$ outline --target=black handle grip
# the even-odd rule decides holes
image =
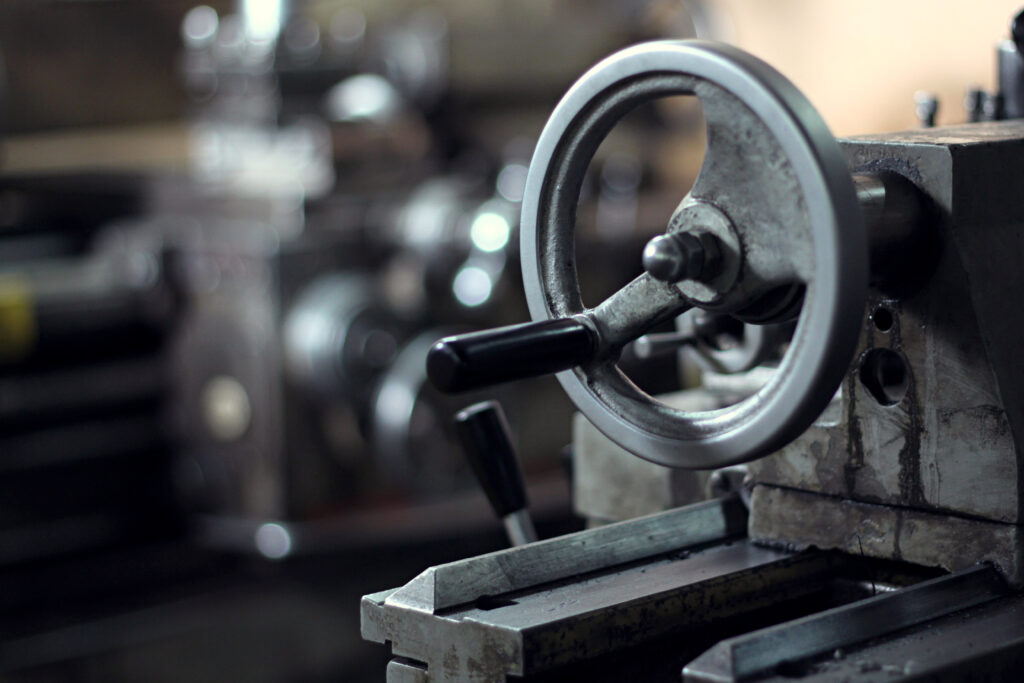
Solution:
[[[495,401],[487,401],[470,406],[455,416],[456,431],[470,464],[491,504],[499,517],[524,509],[527,504],[523,475],[510,436],[508,425],[499,403]]]
[[[441,391],[453,393],[484,387],[512,380],[529,378],[561,371],[587,362],[592,359],[596,351],[595,336],[586,325],[572,318],[565,318],[510,326],[443,338],[430,349],[427,359],[427,373],[432,383]]]

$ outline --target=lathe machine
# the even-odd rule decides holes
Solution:
[[[576,504],[593,522],[586,531],[429,568],[404,586],[362,598],[362,636],[391,646],[387,681],[746,680],[1017,680],[1024,665],[1024,372],[1017,346],[1024,320],[1017,296],[1024,253],[1024,207],[1018,195],[1024,175],[1024,121],[1018,119],[1024,58],[1013,40],[1000,47],[1000,90],[988,111],[961,125],[836,140],[808,100],[780,73],[747,53],[720,43],[685,41],[641,44],[613,55],[584,74],[556,108],[536,145],[522,205],[521,252],[531,323],[442,339],[431,352],[427,369],[439,388],[457,391],[553,372],[580,412],[574,438]],[[706,119],[707,144],[700,176],[642,255],[644,273],[596,306],[580,292],[573,236],[581,180],[600,142],[626,113],[652,98],[696,96]],[[616,362],[629,346],[679,348],[704,361],[703,385],[654,397],[638,389]],[[677,332],[646,334],[676,318]]]

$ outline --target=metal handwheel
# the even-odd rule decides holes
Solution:
[[[597,428],[622,447],[646,459],[669,466],[700,468],[719,467],[760,457],[783,446],[805,430],[829,403],[851,362],[865,302],[868,273],[868,247],[855,189],[837,142],[813,107],[787,79],[759,59],[730,46],[698,41],[648,43],[624,50],[599,63],[579,80],[558,105],[540,137],[529,172],[522,208],[522,268],[532,324],[441,340],[428,363],[433,378],[450,389],[553,371],[574,403]],[[594,308],[585,308],[580,295],[574,253],[575,211],[584,174],[600,142],[625,114],[643,102],[672,95],[697,95],[707,122],[707,150],[699,177],[670,219],[666,234],[653,239],[643,254],[646,272]],[[790,347],[773,379],[756,394],[732,406],[711,412],[687,413],[669,407],[638,389],[615,365],[622,347],[655,325],[694,306],[762,324],[800,316]]]

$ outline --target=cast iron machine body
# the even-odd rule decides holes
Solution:
[[[522,260],[531,324],[442,339],[427,361],[434,383],[454,391],[553,371],[585,419],[620,450],[665,467],[711,469],[749,462],[748,496],[731,496],[427,570],[404,587],[363,598],[363,636],[392,645],[389,681],[553,679],[570,675],[658,680],[689,680],[760,680],[784,675],[959,679],[973,666],[998,679],[1022,661],[1020,615],[1024,549],[1021,534],[1024,395],[1014,349],[1024,318],[1006,298],[1020,280],[1016,267],[1024,256],[1024,215],[1013,193],[1024,174],[1024,122],[1009,120],[837,141],[805,97],[772,67],[735,48],[698,41],[646,43],[615,54],[584,75],[558,105],[537,144],[522,205]],[[621,117],[643,101],[674,95],[697,96],[707,121],[707,147],[701,173],[668,222],[667,232],[647,244],[642,275],[597,306],[585,306],[577,281],[573,231],[581,179],[598,145]],[[652,397],[636,387],[616,364],[623,349],[656,326],[695,308],[749,325],[794,324],[792,335],[777,344],[777,362],[728,398],[710,393]],[[972,608],[973,628],[1000,632],[968,653],[961,641]],[[921,629],[916,645],[893,646],[907,629]],[[662,669],[649,662],[653,650],[664,656]]]

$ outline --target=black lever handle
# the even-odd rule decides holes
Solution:
[[[500,406],[496,401],[487,401],[470,406],[455,415],[456,430],[461,444],[471,466],[496,513],[501,517],[526,507],[527,503],[523,478],[516,454],[512,445],[508,425]]]
[[[434,345],[427,356],[427,373],[432,383],[441,391],[453,393],[484,387],[512,380],[529,378],[562,371],[590,361],[597,351],[595,335],[584,323],[572,318],[566,318],[510,326],[443,338]]]
[[[519,545],[537,540],[531,520],[526,512],[527,500],[521,467],[512,444],[508,425],[499,403],[495,401],[485,401],[471,406],[459,412],[455,417],[456,430],[464,451],[474,472],[497,515],[502,518],[513,545]]]

